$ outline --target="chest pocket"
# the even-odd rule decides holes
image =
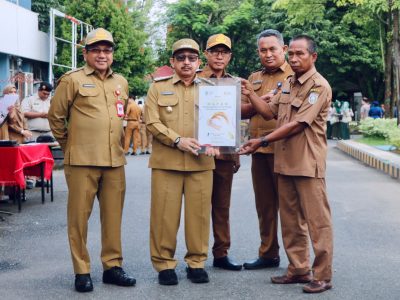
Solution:
[[[262,85],[262,80],[257,80],[252,82],[253,90],[255,91],[259,91],[261,89]]]
[[[284,119],[289,117],[290,115],[291,106],[290,99],[290,94],[286,94],[282,93],[280,96],[278,101],[279,105],[278,116],[278,120]]]
[[[175,94],[167,95],[163,95],[161,94],[157,101],[159,108],[159,113],[161,121],[172,121],[177,120],[179,115],[178,108],[177,103],[178,105],[178,98],[176,94],[174,93]]]
[[[98,109],[99,102],[98,101],[98,97],[100,93],[98,89],[94,88],[90,88],[81,86],[79,86],[79,91],[78,89],[79,96],[75,101],[77,106],[78,106],[83,110],[93,111],[97,111]]]

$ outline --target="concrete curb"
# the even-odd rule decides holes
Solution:
[[[400,181],[400,156],[389,152],[377,149],[377,148],[362,144],[352,140],[341,140],[337,142],[336,147],[347,154],[369,166],[378,170],[379,170]]]

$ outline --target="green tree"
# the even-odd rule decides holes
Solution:
[[[38,18],[39,22],[39,30],[43,31],[44,32],[48,32],[49,26],[49,14],[50,8],[59,8],[60,6],[60,1],[58,0],[32,0],[31,7],[32,11],[33,11],[39,14]],[[61,0],[62,3],[63,0]]]
[[[153,61],[151,48],[147,43],[147,35],[144,30],[147,18],[142,6],[139,5],[139,1],[130,1],[130,9],[122,1],[108,0],[87,0],[83,1],[73,0],[65,3],[64,12],[83,22],[90,24],[95,28],[102,27],[110,31],[113,35],[116,46],[114,56],[113,70],[125,76],[129,82],[130,92],[137,95],[144,95],[148,87],[148,83],[145,79],[146,75],[152,71],[153,67]],[[69,46],[58,43],[58,60],[60,63],[69,61],[71,50]],[[70,38],[70,28],[67,20],[63,20],[57,28],[60,32],[59,34],[65,38]],[[83,57],[79,49],[79,66],[84,64]],[[57,69],[58,75],[66,70]]]

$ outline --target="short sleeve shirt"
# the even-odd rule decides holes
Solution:
[[[331,101],[332,93],[329,83],[317,72],[315,68],[313,68],[298,78],[292,77],[283,85],[282,92],[273,98],[269,105],[272,112],[277,118],[277,128],[293,121],[305,123],[308,125],[304,131],[283,140],[276,142],[275,149],[275,172],[283,175],[321,178],[325,178],[327,149],[326,134],[325,135],[327,116]]]
[[[22,110],[24,113],[27,112],[48,113],[50,106],[50,97],[45,100],[40,99],[37,93],[26,98],[22,101]],[[50,126],[47,118],[34,118],[27,121],[29,130],[50,131]]]

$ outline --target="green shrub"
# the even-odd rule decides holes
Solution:
[[[377,119],[367,118],[362,120],[358,128],[361,133],[366,137],[372,137],[383,138],[389,143],[400,149],[400,129],[397,125],[397,119],[393,118],[394,119]]]

